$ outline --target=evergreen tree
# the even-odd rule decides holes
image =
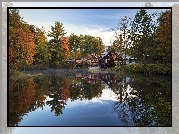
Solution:
[[[156,24],[153,19],[155,13],[150,15],[150,13],[149,15],[145,9],[140,9],[140,11],[136,13],[135,17],[131,24],[132,34],[131,38],[132,44],[130,48],[132,56],[133,56],[138,59],[138,61],[145,64],[151,62],[150,59],[150,58],[154,43],[153,44],[154,40],[153,34],[156,30]]]
[[[44,66],[47,65],[49,57],[50,57],[48,49],[47,41],[47,37],[45,35],[45,30],[42,29],[44,28],[36,28],[35,40],[36,48],[35,60],[35,64],[39,64]]]
[[[55,26],[51,26],[51,30],[48,35],[48,36],[52,38],[52,39],[49,40],[49,53],[51,56],[49,59],[50,66],[55,67],[59,67],[62,62],[64,58],[64,50],[62,46],[63,44],[62,39],[66,33],[65,32],[63,25],[64,24],[57,21],[55,22]]]

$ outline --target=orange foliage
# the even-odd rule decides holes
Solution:
[[[11,106],[10,111],[15,108],[19,114],[26,112],[31,109],[28,109],[33,106],[35,104],[36,100],[36,95],[34,79],[32,76],[31,78],[29,78],[22,80],[18,82],[12,83],[10,83],[9,88],[10,93],[9,91],[9,93],[11,97],[10,96],[10,101],[12,108]]]
[[[29,107],[34,105],[35,103],[35,94],[36,96],[35,87],[34,78],[32,77],[26,80],[27,86],[24,87],[24,90],[21,90],[24,92],[20,93],[22,94],[18,96],[21,97],[17,100],[19,100],[19,106],[17,108],[18,112],[21,113],[25,107],[27,110]]]
[[[12,91],[14,86],[12,82],[9,86],[9,91]]]
[[[62,47],[65,51],[65,57],[66,59],[69,55],[69,44],[68,46],[69,42],[69,37],[62,37],[62,45],[63,43]]]
[[[69,91],[70,83],[68,79],[65,79],[64,86],[64,88],[62,92],[63,92],[62,95],[62,100],[67,100],[69,97]]]
[[[9,60],[11,61],[15,59],[13,50],[11,49],[13,48],[9,48]]]
[[[20,55],[21,59],[21,62],[23,58],[27,65],[28,63],[29,65],[33,63],[34,59],[33,56],[34,58],[35,52],[35,43],[34,45],[35,39],[35,33],[30,32],[32,31],[27,31],[30,29],[25,29],[21,27],[15,30],[15,34],[18,36],[16,36],[17,40],[18,41],[14,42],[16,44],[13,44],[9,50],[9,54],[10,60],[18,56],[19,57]],[[16,52],[16,54],[14,53],[12,52]]]

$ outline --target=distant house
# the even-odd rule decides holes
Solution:
[[[88,65],[94,67],[98,66],[99,56],[96,54],[90,54],[84,57],[84,62],[87,62]]]
[[[120,62],[121,61],[122,63],[123,59],[122,56],[121,56],[114,52],[110,51],[109,52],[105,52],[104,54],[100,56],[99,61],[99,66],[102,68],[110,68],[116,66],[116,62]]]

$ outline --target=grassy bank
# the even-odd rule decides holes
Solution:
[[[127,65],[116,67],[115,67],[111,70],[116,71],[121,71],[135,73],[153,74],[160,75],[171,75],[172,71],[171,73],[171,65],[159,64],[146,64],[148,65],[140,64],[130,64],[132,65]]]

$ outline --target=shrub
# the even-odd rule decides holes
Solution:
[[[118,69],[115,68],[114,70],[119,70],[128,72],[137,73],[153,74],[164,75],[171,75],[171,67],[170,65],[160,64],[145,64],[147,65],[141,64],[131,64],[133,65],[128,65],[122,66]]]

